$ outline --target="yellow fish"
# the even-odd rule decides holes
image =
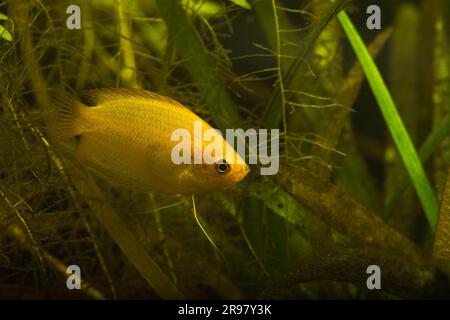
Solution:
[[[55,141],[62,141],[77,136],[81,136],[74,156],[76,160],[102,174],[115,184],[140,192],[158,192],[178,194],[193,194],[216,190],[235,184],[244,178],[249,171],[248,166],[231,146],[217,132],[211,141],[202,140],[200,147],[194,143],[194,123],[200,123],[203,131],[211,129],[211,126],[187,108],[172,99],[145,90],[120,89],[98,89],[87,91],[86,98],[95,106],[88,106],[65,94],[57,96],[54,101],[55,110],[50,134]],[[172,140],[172,133],[178,129],[186,129],[191,135],[191,163],[175,164],[171,157],[172,151],[178,142]],[[215,162],[209,164],[204,162],[195,164],[193,158],[202,159],[204,150],[212,141],[221,143],[222,148],[218,148],[219,152],[212,152]]]

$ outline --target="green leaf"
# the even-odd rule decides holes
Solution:
[[[251,9],[251,5],[246,1],[248,0],[230,0],[230,1],[239,6],[246,9]]]
[[[419,150],[418,154],[422,164],[425,164],[429,159],[442,142],[450,135],[450,117],[446,117],[437,127],[427,138]],[[386,220],[389,219],[394,209],[403,193],[409,185],[410,181],[409,176],[405,175],[398,180],[400,181],[390,196],[385,209],[384,217]]]
[[[7,29],[0,25],[0,37],[6,40],[7,41],[12,41],[12,36]],[[0,14],[0,20],[10,20],[7,16],[1,13]]]
[[[416,150],[410,138],[387,87],[380,73],[361,38],[350,19],[343,10],[338,14],[338,18],[347,36],[360,63],[375,97],[391,134],[398,149],[403,162],[412,181],[426,215],[428,222],[434,231],[436,224],[438,207],[438,203],[434,192],[423,168]]]
[[[192,9],[197,14],[203,17],[207,18],[213,16],[217,16],[221,13],[225,13],[224,6],[214,1],[207,1],[183,0],[182,3],[183,8],[187,10],[188,13],[193,14]]]
[[[0,37],[6,40],[7,41],[12,41],[12,36],[4,27],[0,25]]]

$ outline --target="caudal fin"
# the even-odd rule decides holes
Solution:
[[[61,92],[52,96],[53,110],[51,118],[50,136],[53,141],[58,142],[66,140],[81,134],[83,133],[83,119],[82,114],[85,107],[82,103],[78,101],[72,96],[65,92]]]

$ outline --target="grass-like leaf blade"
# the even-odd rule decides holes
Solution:
[[[362,67],[373,93],[375,97],[391,134],[397,147],[403,162],[412,181],[426,215],[428,221],[433,230],[435,229],[438,207],[437,199],[423,168],[416,150],[405,127],[387,87],[377,67],[371,57],[363,41],[346,13],[342,11],[338,14],[338,18],[347,36]]]

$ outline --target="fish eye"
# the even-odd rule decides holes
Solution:
[[[216,172],[220,174],[224,174],[228,172],[230,169],[230,165],[223,159],[219,161],[215,164],[215,166]]]

